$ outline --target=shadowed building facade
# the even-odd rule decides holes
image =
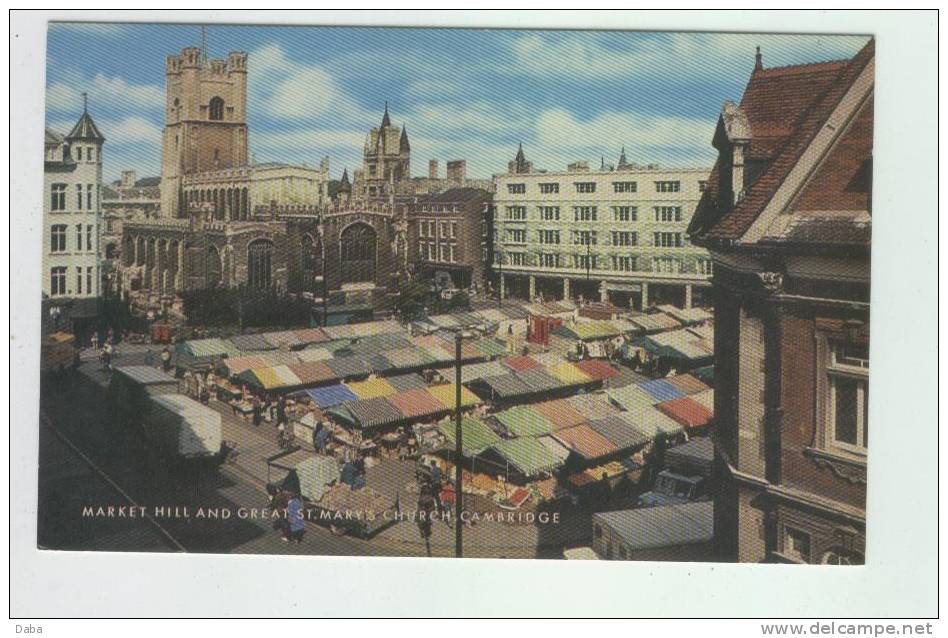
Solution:
[[[715,551],[722,561],[863,564],[866,550],[865,520],[868,437],[869,343],[869,299],[874,71],[874,44],[872,40],[851,60],[766,69],[759,53],[740,104],[725,102],[712,143],[720,155],[688,231],[695,242],[709,250],[714,263],[715,335]]]

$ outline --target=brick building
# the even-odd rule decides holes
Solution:
[[[489,261],[489,216],[491,193],[487,190],[475,188],[454,188],[439,193],[419,198],[410,208],[408,217],[409,239],[409,252],[416,273],[427,279],[433,278],[443,281],[449,277],[454,287],[467,288],[475,285],[482,291],[487,283],[487,265]]]
[[[868,443],[869,299],[874,61],[873,41],[849,60],[766,69],[759,53],[740,105],[725,102],[712,143],[720,155],[688,231],[695,242],[709,249],[714,265],[716,387],[715,550],[721,560],[847,564],[863,563],[866,549],[865,525],[866,469]]]

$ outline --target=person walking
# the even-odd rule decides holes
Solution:
[[[252,422],[255,427],[259,427],[262,420],[262,410],[263,406],[259,398],[255,394],[252,399]]]
[[[280,395],[276,405],[276,419],[278,427],[285,427],[287,419],[286,414],[286,400],[285,395]]]
[[[305,531],[305,523],[301,500],[299,496],[294,494],[289,500],[287,504],[287,533],[283,540],[288,542],[292,541],[298,544],[302,543],[303,538]]]
[[[168,347],[166,345],[161,352],[161,356],[162,368],[165,373],[170,373],[172,365],[171,361],[172,359],[171,353]]]
[[[149,367],[153,367],[155,364],[154,354],[150,348],[147,348],[145,353],[144,364]]]
[[[439,514],[443,511],[443,504],[441,498],[442,480],[443,478],[441,469],[435,460],[430,461],[431,471],[431,493]]]

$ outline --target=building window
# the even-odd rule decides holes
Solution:
[[[248,284],[250,288],[259,290],[271,287],[272,273],[272,255],[273,245],[271,241],[263,239],[259,239],[251,242],[248,246]]]
[[[678,222],[682,221],[682,211],[680,206],[658,206],[654,208],[655,222]]]
[[[573,231],[573,245],[597,245],[597,235],[596,231]]]
[[[629,272],[637,270],[637,259],[633,256],[621,256],[617,255],[612,257],[613,270],[623,272]]]
[[[655,232],[653,235],[653,246],[667,248],[671,247],[682,247],[682,233],[666,232]]]
[[[637,182],[631,181],[627,181],[623,182],[613,182],[614,193],[632,193],[637,192]]]
[[[448,244],[448,261],[452,263],[456,263],[456,244]]]
[[[575,254],[572,256],[573,268],[582,269],[590,269],[595,270],[597,267],[597,255],[589,255],[583,254],[579,255]]]
[[[53,267],[51,270],[51,284],[50,286],[51,296],[60,296],[66,294],[66,267]]]
[[[224,120],[224,101],[219,97],[215,97],[210,100],[209,107],[209,120]]]
[[[81,184],[77,184],[76,186],[77,202],[76,207],[79,211],[83,209],[83,188]]]
[[[597,221],[597,207],[593,206],[576,206],[574,209],[574,221]]]
[[[66,207],[65,202],[66,184],[58,183],[51,185],[51,211],[63,211]]]
[[[82,161],[83,157],[83,149],[81,146],[77,146],[79,147],[76,147],[77,155],[77,161]]]
[[[89,147],[87,150],[87,160],[90,162],[95,162],[94,147]]]
[[[523,183],[512,183],[507,185],[507,189],[509,194],[524,194],[526,191],[526,185]]]
[[[705,275],[709,276],[713,274],[713,268],[712,259],[702,258],[697,260],[696,267],[698,274]]]
[[[810,563],[810,535],[798,529],[788,526],[784,526],[784,548],[783,553],[788,557],[806,563]]]
[[[698,184],[698,188],[699,192],[705,192],[707,189],[708,182],[705,180],[699,180]]]
[[[559,183],[539,183],[539,189],[542,194],[551,194],[560,192]]]
[[[554,268],[558,267],[558,255],[553,253],[541,253],[539,256],[539,266],[547,268]]]
[[[538,240],[540,244],[560,244],[560,231],[556,230],[543,229],[538,231]]]
[[[450,237],[453,238],[457,238],[457,222],[451,222],[450,227]]]
[[[633,246],[637,245],[637,233],[628,231],[612,231],[612,246]]]
[[[680,192],[680,181],[655,181],[655,186],[656,192]]]
[[[87,210],[93,210],[93,184],[88,184],[86,190],[86,198],[87,202],[86,205]]]
[[[637,221],[637,207],[631,206],[617,206],[612,209],[613,211],[614,221],[624,222]]]
[[[868,347],[854,344],[832,343],[828,370],[829,402],[827,430],[832,447],[848,452],[865,455],[868,444]]]
[[[596,182],[576,182],[575,184],[576,192],[581,193],[592,193],[596,192]]]
[[[661,273],[668,273],[672,274],[679,273],[681,269],[681,263],[679,259],[667,257],[661,258],[653,258],[652,263],[654,272]]]
[[[67,225],[54,225],[51,227],[50,246],[50,253],[64,252],[66,249],[66,239]]]
[[[443,262],[445,261],[445,246],[441,243],[438,247],[438,261]]]
[[[448,235],[448,231],[447,229],[448,227],[446,222],[442,222],[441,221],[439,231],[440,229],[440,237],[445,239]]]
[[[508,253],[510,258],[510,264],[516,266],[521,266],[525,265],[525,254],[520,252],[512,252]]]
[[[541,206],[540,209],[540,215],[542,220],[547,221],[560,221],[560,206]]]
[[[86,284],[87,294],[93,294],[93,267],[88,265],[86,273]]]
[[[527,217],[526,212],[526,207],[522,206],[509,206],[505,208],[507,212],[506,217],[507,220],[516,221],[525,221]]]
[[[603,534],[601,525],[597,523],[598,524],[594,524],[594,538],[599,539],[600,537],[601,539]]]
[[[76,267],[76,294],[81,296],[82,292],[83,271],[82,267]]]
[[[93,249],[93,240],[92,242],[93,234],[93,225],[87,225],[86,230],[86,250],[91,252]]]
[[[83,241],[82,232],[83,227],[81,223],[76,226],[76,251],[79,252],[82,250],[82,245]]]
[[[526,244],[526,229],[506,229],[506,243],[521,244]]]

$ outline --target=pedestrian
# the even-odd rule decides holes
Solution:
[[[286,536],[282,537],[287,542],[292,541],[298,544],[302,543],[303,538],[305,531],[305,523],[301,500],[298,495],[293,495],[289,500],[287,504],[287,519]]]
[[[325,454],[327,444],[331,433],[327,425],[321,420],[315,425],[313,438],[314,448],[318,454]]]
[[[281,395],[277,401],[276,410],[276,419],[278,426],[285,426],[286,422],[286,400],[285,395]]]
[[[162,350],[161,355],[162,368],[165,373],[170,373],[172,365],[172,357],[169,349],[166,345]]]
[[[430,464],[431,468],[431,493],[438,511],[440,513],[443,509],[443,505],[441,498],[442,478],[443,478],[441,469],[438,465],[436,460],[431,460]]]
[[[112,366],[111,364],[113,353],[113,348],[111,342],[106,342],[102,352],[102,358],[105,369],[111,371]]]
[[[98,351],[99,347],[99,339],[97,331],[93,330],[91,337],[91,346],[94,351]]]
[[[262,404],[259,398],[255,394],[252,399],[252,422],[255,427],[259,427],[262,420]]]
[[[153,367],[155,363],[153,351],[148,347],[145,354],[144,362],[146,366]]]

